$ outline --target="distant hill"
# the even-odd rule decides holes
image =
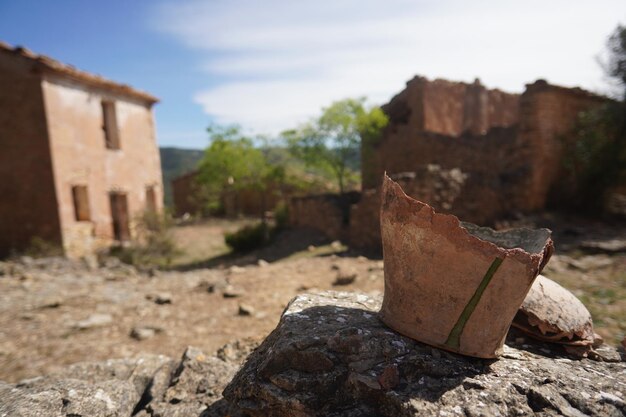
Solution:
[[[172,206],[172,199],[171,180],[183,174],[193,171],[196,167],[204,152],[203,150],[185,149],[168,147],[159,148],[160,152],[164,189],[164,198],[166,206]]]

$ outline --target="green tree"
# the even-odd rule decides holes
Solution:
[[[603,208],[608,192],[615,186],[626,183],[626,27],[619,25],[608,39],[607,48],[609,55],[607,63],[604,65],[607,75],[615,79],[621,88],[621,100],[608,100],[602,105],[591,109],[580,114],[575,129],[575,142],[566,155],[565,162],[575,178],[579,199],[577,203],[582,209],[595,210]]]
[[[292,154],[302,160],[308,165],[329,172],[336,180],[340,193],[344,193],[347,181],[357,173],[353,166],[358,164],[361,141],[376,137],[387,122],[386,115],[378,108],[365,109],[364,104],[365,98],[347,99],[332,103],[329,107],[322,109],[322,114],[317,118],[295,129],[286,131],[282,133]]]
[[[608,61],[605,65],[605,70],[609,76],[617,80],[622,89],[622,101],[626,100],[626,27],[619,24],[610,37],[607,43],[607,47],[609,55]]]
[[[383,129],[387,126],[389,120],[387,116],[380,107],[372,107],[357,120],[359,133],[361,138],[361,164],[366,165],[371,164],[377,150],[375,149],[381,138]],[[371,184],[376,182],[376,178],[371,179],[363,178],[363,183],[367,183]],[[361,170],[362,172],[367,172],[371,176],[373,173],[369,170]]]
[[[198,174],[197,181],[202,190],[203,197],[211,207],[215,207],[219,204],[221,194],[227,187],[234,190],[246,188],[253,188],[262,191],[266,191],[272,183],[281,182],[284,178],[284,169],[281,165],[269,164],[262,151],[254,146],[253,139],[243,134],[240,127],[235,125],[227,126],[211,125],[207,130],[210,136],[211,143],[205,152],[198,166]]]

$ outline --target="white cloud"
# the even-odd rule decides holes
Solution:
[[[197,51],[207,74],[218,81],[217,86],[197,93],[194,99],[208,114],[225,123],[237,122],[256,131],[275,132],[293,125],[317,114],[320,108],[345,97],[367,96],[374,102],[382,103],[401,90],[405,82],[416,74],[467,81],[479,76],[485,85],[521,93],[524,84],[543,77],[554,83],[597,90],[602,87],[602,72],[593,57],[601,52],[606,38],[620,20],[626,22],[626,13],[621,0],[597,2],[555,0],[547,2],[538,0],[489,2],[480,0],[469,2],[454,0],[433,2],[401,0],[318,0],[314,2],[287,0],[188,0],[161,4],[156,14],[157,26]]]

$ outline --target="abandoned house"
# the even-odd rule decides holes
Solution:
[[[37,239],[62,248],[67,256],[75,257],[88,254],[115,241],[124,241],[133,237],[135,220],[146,210],[157,212],[162,209],[162,177],[152,107],[158,100],[151,95],[82,71],[19,47],[13,48],[0,42],[0,142],[3,148],[0,154],[0,255],[27,248]]]
[[[572,144],[572,130],[580,112],[605,102],[606,98],[577,88],[568,88],[552,85],[542,79],[527,85],[522,95],[487,89],[477,79],[473,84],[415,77],[407,83],[406,88],[381,107],[389,117],[389,123],[377,143],[361,143],[362,192],[340,200],[337,196],[311,196],[293,199],[290,204],[290,220],[293,225],[312,227],[335,239],[342,239],[358,247],[380,247],[379,206],[379,186],[385,171],[400,182],[409,195],[430,204],[439,212],[454,214],[463,220],[489,226],[502,217],[566,205],[574,189],[563,163],[566,148]]]

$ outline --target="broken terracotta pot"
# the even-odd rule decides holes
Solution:
[[[383,303],[380,313],[383,322],[395,330],[414,339],[448,350],[475,357],[494,358],[500,354],[506,334],[514,317],[536,277],[547,262],[553,250],[550,231],[546,229],[519,229],[501,232],[461,222],[455,216],[437,213],[428,205],[407,196],[398,184],[385,175],[383,182],[381,213],[381,228],[384,256],[385,290]]]
[[[570,292],[555,282],[541,275],[540,274],[533,284],[514,319],[513,326],[532,337],[541,340],[565,345],[570,352],[584,357],[591,349],[596,338],[594,334],[592,318],[590,313],[581,301]]]

